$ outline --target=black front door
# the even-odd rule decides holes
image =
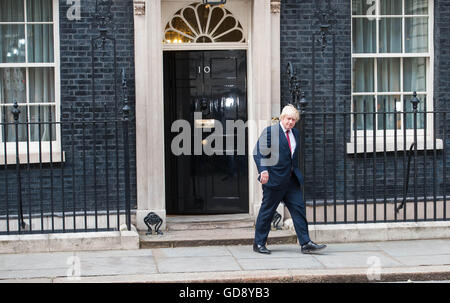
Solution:
[[[238,145],[238,128],[227,128],[226,120],[247,122],[246,51],[235,50],[233,51],[168,51],[164,53],[164,84],[165,138],[166,206],[167,214],[210,214],[243,213],[248,212],[248,177],[247,134],[245,129],[245,144]],[[172,140],[180,134],[181,130],[176,127],[175,132],[170,131],[175,120],[186,121],[190,127],[191,143],[187,153],[184,144],[175,145],[184,148],[182,154],[172,152]],[[227,140],[232,140],[234,147],[227,150]],[[195,142],[194,133],[201,134],[201,139]],[[205,153],[205,146],[213,147],[213,155],[210,149]],[[218,127],[218,122],[224,128],[222,133]],[[243,145],[245,149],[238,152],[238,147]],[[224,149],[219,149],[221,141]]]

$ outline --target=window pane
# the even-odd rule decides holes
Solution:
[[[388,112],[385,114],[381,114],[377,115],[377,130],[383,130],[386,121],[386,130],[393,130],[396,126],[399,130],[401,127],[401,114],[399,113],[396,115],[397,119],[395,122],[395,116],[393,113],[396,109],[397,102],[401,104],[401,99],[399,95],[391,95],[387,96],[378,96],[377,105],[377,111],[381,113]]]
[[[405,14],[408,15],[427,14],[428,14],[428,0],[405,0]]]
[[[419,95],[418,93],[417,97],[420,101],[417,108],[418,109],[418,113],[416,114],[417,120],[417,129],[423,129],[424,127],[424,104],[426,101],[426,95]],[[412,112],[413,110],[412,103],[410,102],[413,97],[412,95],[405,95],[404,98],[405,111],[408,112]],[[406,114],[406,129],[414,129],[414,114],[412,113],[408,113],[410,114]]]
[[[400,0],[381,0],[380,3],[380,14],[383,15],[401,15],[402,13],[402,1]]]
[[[29,94],[30,102],[34,103],[38,102],[43,103],[55,102],[55,92],[54,84],[55,86],[54,75],[54,68],[29,68]]]
[[[19,103],[26,103],[26,68],[0,68],[0,104],[11,103],[15,101]]]
[[[197,8],[197,12],[199,19],[201,28],[203,33],[207,30],[206,29],[208,18],[210,11],[211,8],[210,7],[206,7],[206,5],[201,5]]]
[[[379,26],[379,53],[402,53],[402,18],[381,18]]]
[[[186,8],[183,13],[183,16],[186,20],[192,27],[193,29],[197,34],[200,33],[200,30],[198,26],[196,14],[195,10],[191,8]]]
[[[25,62],[25,42],[24,25],[14,25],[11,24],[7,25],[0,25],[0,63],[18,63]]]
[[[0,22],[23,22],[24,20],[24,12],[23,1],[11,0],[0,0]]]
[[[353,53],[376,53],[376,20],[370,20],[367,18],[353,18],[353,24],[352,28],[353,32]]]
[[[357,130],[373,130],[373,122],[374,102],[374,96],[353,96],[354,108],[354,112],[359,113],[356,118]],[[363,114],[365,112],[368,114]]]
[[[52,0],[27,0],[27,21],[30,22],[52,22],[53,18],[52,17]]]
[[[422,91],[426,91],[426,58],[404,58],[403,68],[404,70],[404,91],[407,92]]]
[[[211,15],[210,24],[208,30],[208,34],[211,34],[212,30],[214,30],[224,16],[224,14],[223,10],[218,7],[213,7],[213,9]]]
[[[241,41],[243,37],[243,32],[241,31],[242,30],[236,29],[226,34],[221,36],[215,39],[215,42],[237,42]]]
[[[55,122],[55,110],[54,106],[30,106],[30,122],[42,122],[38,124],[34,124],[30,126],[30,141],[36,142],[40,140],[43,141],[50,141],[50,132],[51,134],[52,141],[56,141],[56,131],[55,124],[49,123],[50,121]]]
[[[354,92],[374,92],[374,59],[368,58],[354,58],[353,61],[353,84],[352,84]]]
[[[54,62],[53,39],[53,25],[41,24],[36,25],[27,25],[28,45],[28,62]]]
[[[352,14],[355,15],[375,15],[376,11],[376,2],[375,0],[371,0],[367,1],[368,0],[352,0]]]
[[[165,42],[168,43],[184,43],[193,42],[193,40],[184,36],[177,32],[170,30],[165,32]]]
[[[1,135],[4,141],[2,142],[16,142],[16,131],[14,123],[14,117],[11,111],[12,111],[13,107],[11,106],[0,106],[0,116],[1,114],[0,121],[3,123],[11,123],[13,124],[4,125],[0,130],[2,132]],[[18,140],[20,142],[26,142],[27,136],[27,129],[26,125],[27,117],[27,110],[26,106],[19,106],[20,112],[18,122],[19,122],[18,127],[18,135],[19,133]]]
[[[377,76],[378,84],[378,92],[400,92],[400,58],[379,58],[377,62],[377,66],[378,72]]]
[[[190,28],[185,22],[182,18],[178,17],[174,17],[171,21],[171,26],[172,24],[173,29],[177,30],[191,37],[195,37],[195,35]]]
[[[237,21],[236,19],[230,16],[229,16],[225,18],[224,18],[219,26],[215,32],[214,30],[213,36],[217,36],[226,32],[236,27],[238,22]]]
[[[413,53],[428,52],[428,17],[417,17],[415,18],[405,18],[405,51],[408,53]]]

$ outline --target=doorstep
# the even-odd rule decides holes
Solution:
[[[157,235],[153,230],[153,234],[147,235],[145,231],[139,231],[140,244],[140,248],[186,247],[193,246],[234,245],[252,245],[254,237],[254,221],[249,214],[233,214],[229,215],[210,215],[188,216],[167,216],[167,229],[162,231],[163,235]],[[297,238],[294,232],[290,230],[276,230],[273,227],[268,239],[268,244],[288,244],[297,243]]]

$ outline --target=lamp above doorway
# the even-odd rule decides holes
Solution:
[[[203,4],[207,6],[207,7],[211,6],[215,6],[217,5],[221,6],[225,5],[227,0],[202,0]]]

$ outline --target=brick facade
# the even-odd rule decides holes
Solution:
[[[26,165],[22,165],[22,194],[25,215],[30,211],[47,213],[51,211],[60,212],[64,208],[67,213],[74,210],[73,197],[76,202],[75,207],[77,211],[86,209],[90,211],[96,209],[94,201],[97,197],[97,210],[105,210],[108,201],[110,210],[117,209],[117,198],[119,198],[120,209],[124,209],[124,170],[123,135],[122,124],[113,122],[92,124],[93,118],[103,121],[107,119],[121,119],[123,102],[121,84],[121,69],[125,70],[128,81],[128,101],[131,108],[131,119],[129,135],[130,145],[131,199],[131,207],[136,208],[136,173],[134,103],[134,36],[132,0],[115,1],[111,11],[114,27],[109,29],[108,35],[116,40],[117,79],[116,98],[114,91],[114,60],[113,45],[111,41],[107,41],[105,48],[94,52],[95,72],[95,104],[93,104],[91,39],[98,37],[99,32],[94,23],[95,1],[81,1],[81,20],[69,20],[66,15],[70,5],[65,1],[59,1],[60,43],[60,83],[62,134],[62,148],[65,153],[65,162],[61,166],[61,159],[54,159],[52,164],[44,163],[41,170],[39,164],[33,164],[28,171]],[[0,181],[8,190],[8,201],[4,195],[0,200],[3,215],[8,203],[10,215],[17,214],[17,180],[15,172],[15,165],[10,165],[5,173],[5,180]],[[64,188],[61,184],[61,173],[64,173]],[[76,123],[64,123],[64,121],[76,121]],[[94,160],[97,168],[94,172]]]
[[[330,5],[335,11],[336,24],[332,28],[336,38],[335,49],[336,70],[335,77],[335,98],[333,94],[333,36],[329,34],[327,46],[323,54],[320,45],[320,24],[313,15],[315,2],[284,0],[281,7],[281,57],[282,75],[281,79],[282,105],[289,103],[291,99],[289,95],[287,78],[284,69],[289,61],[293,64],[300,80],[301,89],[306,93],[306,97],[309,102],[306,111],[305,148],[306,178],[305,191],[307,200],[331,200],[335,198],[342,201],[345,195],[348,200],[354,199],[356,194],[358,200],[387,199],[402,198],[403,188],[403,171],[408,159],[401,150],[397,154],[396,162],[394,152],[378,153],[359,154],[357,158],[357,173],[354,175],[355,154],[346,155],[344,142],[350,142],[350,116],[346,115],[346,124],[341,113],[334,122],[332,115],[317,114],[325,111],[350,112],[351,106],[351,0],[333,0]],[[448,101],[450,56],[447,51],[449,42],[448,35],[442,34],[448,32],[449,8],[450,1],[435,1],[434,56],[435,60],[434,75],[434,88],[437,108],[448,108]],[[424,162],[425,156],[419,151],[417,161],[418,172],[415,184],[413,177],[413,160],[411,164],[411,175],[408,195],[411,196],[415,185],[418,196],[433,196],[433,168],[430,164],[433,160],[433,152],[426,152],[427,166],[425,175]],[[443,175],[443,150],[438,150],[437,155],[437,195],[442,195],[444,190]],[[437,117],[437,138],[442,138],[444,125],[450,125],[448,116],[445,124],[441,116]],[[312,47],[313,35],[316,42],[314,57]],[[448,149],[449,135],[448,129],[446,133],[446,148]],[[447,168],[450,158],[447,151],[446,156]],[[315,62],[315,76],[313,81],[313,62]],[[343,186],[346,173],[347,187]],[[372,137],[368,137],[368,142],[372,142]],[[450,186],[447,180],[447,193]]]
[[[134,111],[135,100],[134,83],[134,41],[132,0],[115,1],[112,11],[115,28],[109,32],[117,41],[117,108],[115,103],[112,48],[110,42],[103,51],[95,52],[95,71],[97,76],[95,81],[96,103],[92,102],[91,53],[91,39],[99,35],[92,18],[96,1],[81,1],[81,21],[69,21],[66,16],[69,5],[60,0],[60,62],[61,120],[76,120],[74,124],[66,124],[62,130],[62,139],[66,160],[63,166],[56,159],[51,168],[47,163],[41,171],[38,164],[33,164],[29,172],[24,165],[22,175],[25,214],[31,208],[35,212],[61,211],[63,200],[66,210],[73,210],[73,195],[77,202],[76,209],[83,209],[84,174],[86,175],[87,201],[91,201],[86,209],[94,210],[93,197],[97,197],[99,209],[104,209],[108,197],[113,208],[117,203],[117,192],[123,202],[123,170],[120,170],[118,183],[116,177],[116,131],[114,123],[93,125],[88,123],[84,131],[86,135],[85,143],[81,139],[83,133],[82,120],[91,121],[94,117],[100,119],[121,116],[122,99],[119,72],[124,68],[128,78],[128,97],[132,110],[130,128],[131,180],[132,208],[136,208],[136,151]],[[319,39],[319,25],[313,15],[314,1],[282,0],[281,5],[281,79],[282,105],[290,102],[285,68],[288,62],[292,62],[300,79],[300,83],[308,101],[307,112],[329,111],[348,112],[351,108],[351,0],[331,0],[332,7],[336,9],[336,24],[332,25],[335,38],[335,96],[333,92],[333,35],[328,35],[328,45],[324,52],[316,45],[314,57],[312,47],[313,39]],[[355,180],[353,176],[355,157],[345,154],[344,142],[349,142],[351,134],[349,116],[345,124],[341,114],[334,122],[332,116],[317,115],[315,119],[315,137],[312,136],[312,119],[306,122],[306,182],[305,187],[307,200],[316,199],[344,199],[343,179],[346,172],[347,178],[346,198],[350,200],[354,198],[354,179],[357,183],[358,199],[401,197],[403,189],[403,173],[406,157],[399,150],[397,162],[393,152],[376,154],[358,155],[357,162],[358,170]],[[436,0],[434,10],[434,95],[438,109],[449,109],[450,79],[450,37],[450,0]],[[11,214],[17,213],[16,197],[17,187],[15,165],[10,165],[0,182],[8,194],[0,198],[0,208],[4,215],[7,202]],[[423,174],[424,154],[419,152],[417,165],[419,169],[416,184],[419,196],[433,193],[433,171],[430,165]],[[450,147],[449,114],[445,120],[437,118],[438,131],[437,138],[444,137],[443,130],[446,126],[446,150]],[[442,163],[443,151],[437,152],[439,166],[436,175],[438,195],[442,195],[444,187]],[[119,122],[118,126],[119,168],[123,168],[122,130]],[[97,155],[98,168],[94,179],[94,148]],[[427,164],[434,158],[432,152],[426,152]],[[446,167],[450,167],[450,153],[446,152]],[[41,194],[44,198],[42,205],[35,203]],[[65,186],[61,185],[61,172],[64,172]],[[56,188],[52,198],[50,187]],[[447,179],[447,193],[450,189],[450,184]],[[332,143],[336,136],[336,150]],[[312,72],[315,61],[315,79]],[[410,193],[414,184],[411,178]],[[313,97],[313,81],[315,85],[315,93]],[[97,137],[94,144],[94,131]],[[73,141],[72,132],[76,135]],[[109,159],[105,162],[106,153]],[[74,170],[75,179],[71,176]],[[106,186],[107,179],[110,191]]]

